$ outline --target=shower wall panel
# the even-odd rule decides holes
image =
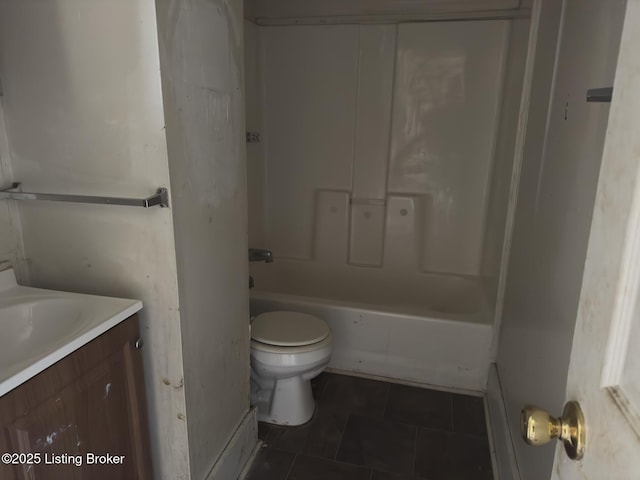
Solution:
[[[426,225],[421,270],[476,275],[479,270],[490,175],[495,139],[508,25],[508,21],[479,21],[405,24],[399,26],[394,95],[388,190],[395,194],[425,195],[431,199],[430,208],[423,220]]]
[[[396,34],[396,27],[392,25],[368,27],[359,27],[358,60],[357,107],[355,129],[354,174],[352,196],[358,199],[385,199],[389,143],[389,133],[391,114]]]
[[[316,201],[314,243],[314,259],[321,262],[331,264],[346,264],[348,255],[348,243],[350,207],[350,193],[346,191],[318,191]]]
[[[266,154],[267,247],[272,249],[277,256],[311,260],[313,251],[314,211],[315,192],[322,189],[351,191],[352,179],[358,50],[358,28],[350,26],[274,27],[261,29],[264,88],[264,123]]]
[[[465,22],[410,23],[395,25],[322,25],[259,27],[260,67],[264,157],[255,162],[265,172],[264,193],[260,202],[250,193],[257,210],[264,209],[265,226],[256,235],[277,257],[368,266],[388,269],[480,275],[489,192],[510,22],[505,20]]]

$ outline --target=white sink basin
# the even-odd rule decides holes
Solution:
[[[0,272],[0,397],[6,393],[127,318],[142,308],[142,303],[136,300],[96,296],[18,286],[12,268]]]

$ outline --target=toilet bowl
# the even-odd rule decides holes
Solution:
[[[251,322],[251,390],[252,404],[258,407],[258,420],[269,423],[294,426],[303,424],[310,420],[313,414],[315,405],[312,395],[310,381],[322,372],[329,362],[332,346],[332,336],[328,325],[322,320],[314,316],[297,312],[276,311],[260,314]]]

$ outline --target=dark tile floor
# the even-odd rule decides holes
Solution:
[[[248,480],[486,480],[493,479],[482,398],[455,394],[324,372],[312,382],[317,405],[315,414],[311,421],[299,427],[285,427],[259,423],[259,436],[264,442],[248,476]]]

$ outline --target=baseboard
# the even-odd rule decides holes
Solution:
[[[254,457],[258,445],[257,434],[257,414],[255,408],[251,408],[240,423],[218,460],[207,477],[207,480],[236,480],[241,478],[246,473],[247,467]]]
[[[492,460],[495,480],[522,480],[517,464],[505,406],[498,374],[497,368],[495,364],[491,364],[489,371],[487,390],[487,403],[489,418],[490,433],[492,446]]]
[[[240,475],[238,480],[246,480],[251,470],[254,461],[259,453],[261,449],[265,445],[263,441],[258,439],[258,440],[255,446]]]
[[[324,372],[369,379],[390,383],[429,389],[472,396],[485,396],[484,390],[464,388],[453,387],[431,384],[426,382],[407,379],[367,373],[361,371],[327,367]]]

